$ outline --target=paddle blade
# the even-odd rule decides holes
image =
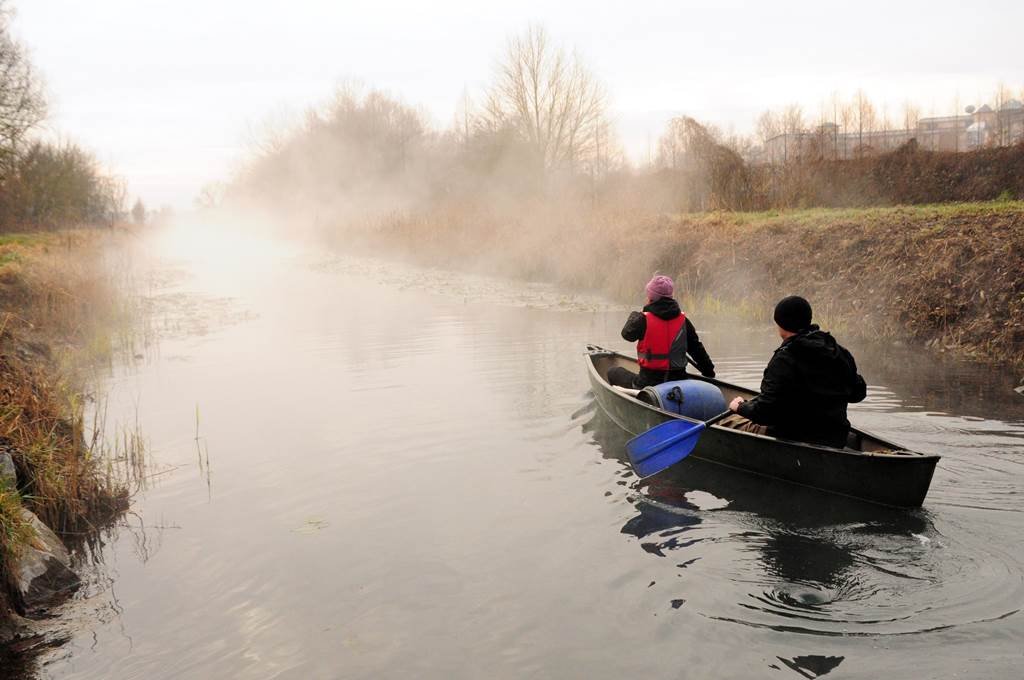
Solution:
[[[706,428],[704,423],[693,423],[681,420],[669,420],[629,440],[626,447],[632,466],[639,476],[643,478],[653,475],[680,461],[688,455],[698,443],[700,433]]]

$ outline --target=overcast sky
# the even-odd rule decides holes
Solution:
[[[353,79],[383,89],[428,112],[437,126],[449,123],[463,90],[480,93],[509,34],[522,31],[530,21],[542,23],[557,41],[577,49],[612,94],[613,114],[624,146],[634,159],[643,160],[669,117],[682,112],[742,132],[750,131],[760,111],[799,101],[812,116],[833,91],[849,97],[859,86],[896,118],[905,99],[915,100],[924,112],[951,113],[958,94],[961,106],[982,100],[1002,81],[1019,94],[1024,87],[1024,2],[714,2],[621,2],[526,0],[501,3],[393,0],[264,2],[256,0],[13,0],[18,13],[13,27],[46,80],[52,104],[49,129],[89,147],[150,206],[188,207],[203,184],[226,178],[244,153],[253,128],[323,101],[339,83]]]

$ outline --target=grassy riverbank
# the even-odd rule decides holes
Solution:
[[[82,368],[110,358],[115,342],[110,335],[126,325],[129,311],[103,263],[102,251],[112,232],[105,230],[0,236],[0,373],[0,443],[11,454],[17,474],[16,486],[0,480],[0,585],[0,621],[15,603],[8,591],[13,561],[36,538],[21,510],[26,508],[60,535],[80,534],[108,521],[127,506],[128,492],[86,431],[86,371]]]
[[[908,341],[982,360],[1024,365],[1024,201],[1005,201],[876,208],[711,213],[645,217],[609,212],[586,214],[544,211],[506,221],[492,214],[453,210],[449,214],[392,219],[369,230],[370,247],[398,247],[420,262],[481,270],[556,283],[578,290],[598,291],[623,300],[636,299],[646,279],[655,271],[671,274],[690,309],[712,308],[768,319],[773,302],[786,294],[801,293],[812,301],[821,320],[845,335]]]

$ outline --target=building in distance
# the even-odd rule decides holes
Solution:
[[[950,152],[965,152],[987,147],[1008,146],[1024,141],[1024,104],[1015,99],[1009,99],[996,110],[986,104],[978,108],[969,105],[963,114],[921,118],[914,129],[841,129],[836,123],[824,122],[812,130],[782,133],[768,139],[756,155],[755,161],[775,165],[811,158],[837,159],[844,160],[890,152],[914,139],[920,148],[933,151]]]

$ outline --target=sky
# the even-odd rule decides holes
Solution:
[[[981,103],[1002,82],[1019,95],[1024,88],[1024,50],[1020,48],[1024,2],[741,2],[526,0],[511,2],[294,0],[273,2],[262,0],[11,0],[17,12],[13,27],[45,79],[52,107],[46,133],[90,147],[107,169],[127,182],[131,201],[138,197],[151,207],[188,208],[203,185],[230,178],[261,131],[325,101],[339,85],[353,81],[384,90],[423,110],[436,127],[448,125],[464,92],[480,97],[509,36],[539,22],[560,44],[576,50],[611,94],[611,114],[628,157],[643,163],[670,117],[684,113],[739,133],[751,132],[761,111],[798,102],[812,118],[832,92],[848,98],[860,87],[896,120],[905,101],[914,101],[923,113],[951,114],[955,104]]]

